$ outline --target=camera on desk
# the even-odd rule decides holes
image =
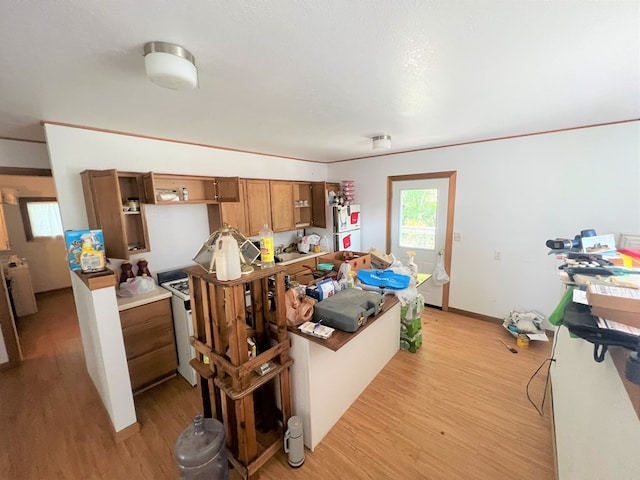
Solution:
[[[546,246],[551,249],[556,250],[569,250],[576,249],[578,250],[582,248],[582,238],[596,236],[596,231],[592,229],[582,230],[579,235],[577,235],[572,239],[561,238],[551,239],[546,241]]]

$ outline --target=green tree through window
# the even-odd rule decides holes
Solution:
[[[437,224],[437,216],[436,218],[437,207],[438,189],[414,189],[401,191],[401,211],[399,243],[401,247],[433,250],[435,247],[435,235]]]

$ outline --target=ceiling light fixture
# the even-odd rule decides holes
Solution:
[[[157,41],[145,43],[144,48],[145,67],[147,75],[151,81],[160,86],[176,90],[194,88],[197,86],[198,82],[197,70],[194,56],[187,50],[181,46],[165,42]]]
[[[390,149],[391,147],[391,136],[389,135],[380,135],[378,136],[374,136],[372,139],[372,143],[373,149]]]

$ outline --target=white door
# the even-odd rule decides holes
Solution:
[[[439,253],[444,252],[446,236],[449,178],[434,178],[432,179],[423,179],[394,181],[392,185],[391,246],[391,251],[405,266],[409,258],[407,252],[412,250],[416,254],[414,260],[420,273],[433,273]],[[425,296],[425,303],[435,306],[442,307],[443,303],[443,286],[435,286],[431,281],[427,281],[418,289]]]

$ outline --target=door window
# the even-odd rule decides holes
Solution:
[[[410,189],[401,191],[400,213],[400,217],[398,237],[400,246],[404,248],[413,249],[435,250],[437,222],[438,188],[430,188],[428,189]]]

